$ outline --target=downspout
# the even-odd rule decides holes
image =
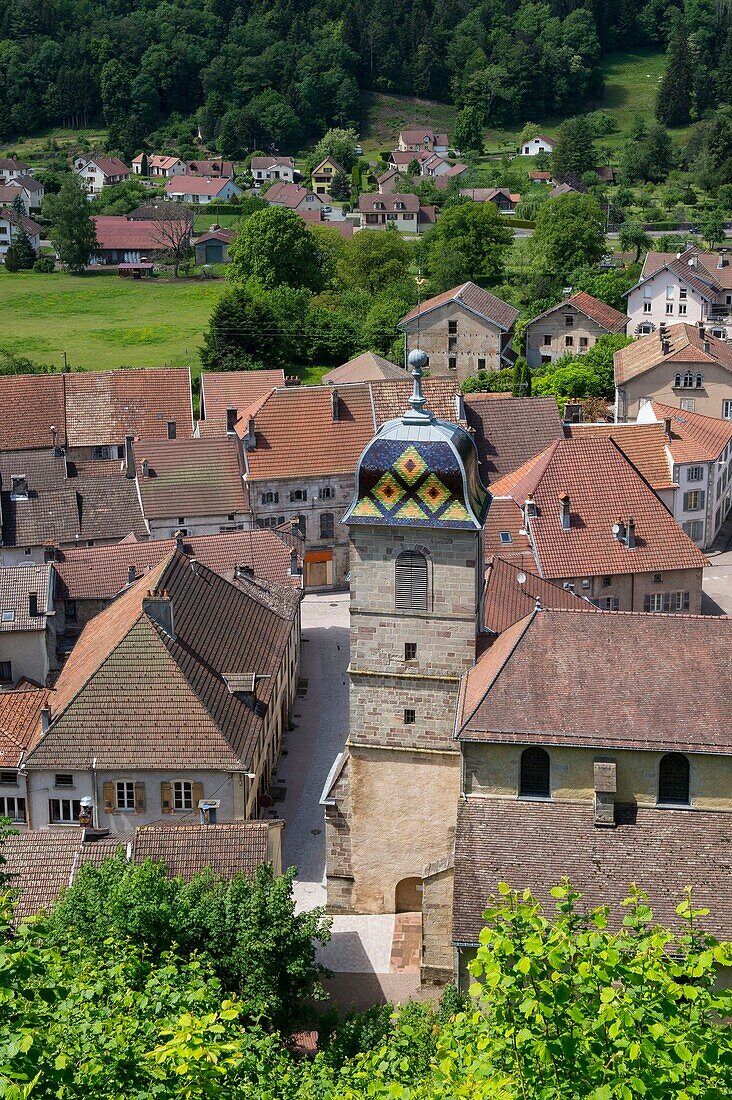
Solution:
[[[92,761],[92,795],[93,811],[92,820],[94,828],[100,828],[97,805],[97,759],[95,756]]]

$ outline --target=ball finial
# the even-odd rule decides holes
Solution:
[[[408,364],[410,368],[424,371],[427,367],[429,362],[429,358],[426,352],[419,348],[415,348],[409,353],[408,360]]]

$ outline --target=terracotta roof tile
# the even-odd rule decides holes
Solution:
[[[369,387],[372,394],[375,417],[377,427],[389,420],[403,416],[408,406],[408,400],[412,390],[412,381],[406,376],[399,380],[383,380],[370,383]],[[449,378],[436,377],[423,379],[422,388],[427,401],[427,407],[437,418],[453,422],[457,421],[457,411],[456,400],[460,392],[459,383]]]
[[[666,435],[663,423],[668,418],[671,422],[671,435],[667,444],[674,463],[710,462],[717,461],[727,445],[732,439],[732,421],[706,416],[702,414],[678,409],[653,400],[650,404],[654,413],[661,422],[659,426]]]
[[[132,858],[135,863],[147,859],[164,863],[170,877],[180,877],[187,881],[208,867],[218,876],[228,880],[240,873],[252,875],[261,864],[269,861],[268,846],[269,831],[275,823],[271,821],[245,821],[207,825],[194,824],[146,825],[136,829],[132,843]]]
[[[732,348],[724,341],[707,334],[703,339],[696,326],[687,324],[677,324],[666,329],[669,351],[664,354],[660,330],[642,337],[614,354],[615,382],[619,385],[646,372],[663,363],[682,364],[691,363],[717,363],[726,370],[732,371]],[[705,351],[705,342],[709,347],[709,352]]]
[[[173,176],[167,179],[165,187],[166,195],[186,194],[216,197],[232,182],[229,177],[218,175],[212,177],[192,173]]]
[[[27,682],[21,682],[15,690],[0,692],[0,768],[14,768],[18,767],[24,754],[35,746],[40,736],[41,728],[41,711],[50,704],[52,692],[44,687],[37,687]]]
[[[123,216],[97,216],[92,219],[95,223],[98,247],[103,250],[118,249],[128,249],[146,251],[166,250],[170,247],[170,234],[179,223],[171,223],[162,228],[160,219],[143,219],[131,220]],[[181,220],[180,225],[181,232],[187,230],[187,224]]]
[[[56,426],[56,440],[59,446],[64,446],[66,442],[65,413],[65,375],[6,375],[0,377],[0,451],[19,450],[34,448],[50,448],[52,442],[51,427]]]
[[[368,193],[359,195],[358,210],[363,213],[378,210],[392,211],[399,210],[418,212],[420,205],[420,201],[418,195],[395,192],[386,193]]]
[[[2,612],[0,623],[0,633],[19,631],[42,631],[46,629],[47,621],[47,612],[53,612],[53,606],[48,606],[51,589],[51,565],[30,565],[0,568],[0,608]],[[29,593],[35,593],[37,598],[37,613],[31,617],[29,609]]]
[[[585,614],[570,610],[543,610],[534,612],[504,632],[465,677],[466,682],[457,723],[460,739],[496,742],[732,754],[732,699],[727,688],[732,678],[732,619],[702,616],[616,612]],[[694,652],[694,692],[679,691],[678,684],[685,682],[689,652]],[[618,676],[618,653],[632,675]]]
[[[677,487],[672,478],[666,451],[666,438],[663,424],[588,424],[564,425],[566,437],[578,441],[596,438],[605,439],[612,438],[641,474],[656,491]],[[732,436],[732,422],[729,426]]]
[[[100,843],[102,856],[111,856],[120,844],[118,837],[110,844],[108,837],[85,846],[81,829],[27,831],[9,836],[2,847],[5,861],[4,871],[10,875],[12,885],[21,892],[15,908],[15,919],[21,919],[51,908],[62,890],[71,884],[78,868],[92,856],[90,849],[95,848],[94,855],[99,858],[95,846]]]
[[[495,498],[508,497],[522,508],[527,497],[533,496],[539,514],[529,522],[540,574],[547,579],[702,568],[706,560],[612,438],[579,440],[573,438],[556,442],[520,470],[490,486]],[[626,521],[631,516],[636,526],[636,548],[630,550],[612,535],[612,527],[619,519]],[[563,529],[560,521],[559,498],[568,493],[570,502],[570,528]]]
[[[177,437],[191,437],[193,430],[190,372],[187,368],[158,368],[154,369],[128,369],[103,372],[77,372],[66,376],[66,421],[69,446],[122,444],[126,434],[131,433],[143,441],[168,439],[168,422],[175,422]]]
[[[215,424],[215,430],[226,432],[227,409],[236,408],[238,416],[242,417],[252,404],[275,388],[285,386],[284,370],[273,370],[217,372],[202,372],[200,389],[202,414],[206,419],[199,422],[199,430],[210,422]]]
[[[732,819],[729,814],[696,810],[640,808],[616,805],[616,828],[595,828],[593,805],[564,802],[535,802],[510,799],[469,798],[459,804],[456,834],[453,939],[458,944],[477,944],[489,895],[497,895],[498,882],[506,882],[516,889],[530,888],[544,905],[547,916],[555,914],[557,904],[549,892],[566,875],[582,896],[580,905],[584,911],[608,905],[610,930],[620,929],[626,911],[621,904],[633,882],[647,894],[657,923],[681,931],[676,909],[688,884],[694,887],[695,905],[709,908],[710,915],[702,919],[702,928],[724,941],[732,939],[732,910],[729,887],[729,850],[732,839]]]
[[[111,600],[128,585],[129,569],[134,567],[139,578],[165,558],[177,547],[174,539],[158,540],[151,539],[144,542],[122,542],[118,544],[58,551],[54,567],[58,577],[57,592],[58,598]],[[299,586],[301,578],[290,576],[290,547],[274,531],[258,530],[189,537],[183,539],[183,552],[227,579],[232,580],[237,565],[253,567],[255,577],[278,584]]]
[[[486,560],[495,555],[499,555],[505,560],[519,567],[526,567],[533,570],[536,565],[529,540],[524,529],[523,514],[520,507],[510,498],[499,498],[493,497],[484,529],[484,549]]]
[[[542,607],[550,609],[566,608],[571,610],[592,611],[598,610],[580,597],[556,584],[545,580],[526,568],[521,570],[509,559],[495,556],[488,561],[483,599],[485,629],[494,634],[499,634],[526,616],[533,608],[538,598]],[[517,579],[520,574],[525,578],[520,584]]]
[[[421,316],[450,302],[454,301],[463,305],[470,311],[491,322],[504,331],[510,331],[518,315],[518,310],[504,302],[472,282],[467,282],[450,290],[429,299],[406,315],[399,323],[400,328],[407,325],[419,315]]]
[[[629,320],[628,316],[583,291],[579,291],[555,306],[534,317],[529,323],[533,323],[567,305],[571,304],[587,317],[595,321],[609,333],[624,333]]]
[[[467,422],[473,433],[479,456],[481,477],[486,485],[516,469],[564,433],[555,398],[549,397],[515,398],[508,396],[498,400],[490,394],[466,394],[464,400]]]
[[[377,381],[383,379],[402,380],[406,377],[404,369],[372,352],[365,352],[325,374],[322,379],[323,383],[333,385],[356,382]]]
[[[227,515],[249,512],[248,492],[243,480],[243,469],[238,440],[225,438],[179,439],[140,444],[137,449],[137,464],[138,482],[144,513],[148,519],[172,517],[182,515],[188,517],[219,515],[225,519]],[[143,473],[144,468],[148,470],[147,477]]]
[[[228,160],[220,159],[214,160],[198,160],[185,162],[187,172],[191,175],[202,175],[212,177],[221,177],[233,179],[235,174],[233,162]]]

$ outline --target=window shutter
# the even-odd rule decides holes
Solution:
[[[135,782],[134,788],[135,810],[138,813],[144,813],[146,808],[145,791],[145,786],[144,782]]]
[[[104,809],[105,813],[115,813],[116,809],[115,786],[113,782],[105,782],[103,785],[103,795]]]
[[[649,593],[644,596],[644,612],[650,612],[651,608],[651,597]]]
[[[683,495],[683,508],[685,511],[688,510],[689,496],[689,492],[685,492]]]
[[[192,793],[193,809],[198,810],[198,804],[204,797],[203,788],[203,784],[199,782],[194,782],[192,785]]]
[[[663,611],[668,613],[671,609],[671,594],[667,592],[663,594]]]
[[[172,788],[170,782],[161,782],[160,786],[161,790],[161,807],[162,813],[167,814],[172,813]]]
[[[398,556],[395,567],[395,583],[396,605],[397,609],[406,609],[427,610],[428,603],[427,596],[427,581],[428,575],[426,558],[422,554],[412,551],[405,551]]]
[[[702,510],[705,506],[706,491],[703,490],[699,492],[699,509]]]

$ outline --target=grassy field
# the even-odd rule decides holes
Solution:
[[[112,272],[80,276],[25,273],[9,274],[0,268],[0,315],[3,319],[0,347],[43,364],[62,366],[65,351],[70,366],[83,369],[107,369],[121,367],[159,367],[169,365],[189,365],[195,376],[200,370],[198,353],[203,331],[216,302],[227,286],[224,280],[166,282],[122,279]]]
[[[16,140],[4,146],[2,150],[3,155],[14,155],[33,164],[48,160],[49,157],[58,156],[72,157],[81,149],[100,151],[105,148],[106,130],[98,127],[87,129],[75,130],[55,128],[38,135]]]
[[[457,110],[454,106],[434,101],[410,97],[386,95],[374,93],[363,97],[362,113],[361,144],[366,156],[378,150],[394,148],[400,129],[407,124],[427,125],[439,132],[447,132],[450,136],[454,129]]]

